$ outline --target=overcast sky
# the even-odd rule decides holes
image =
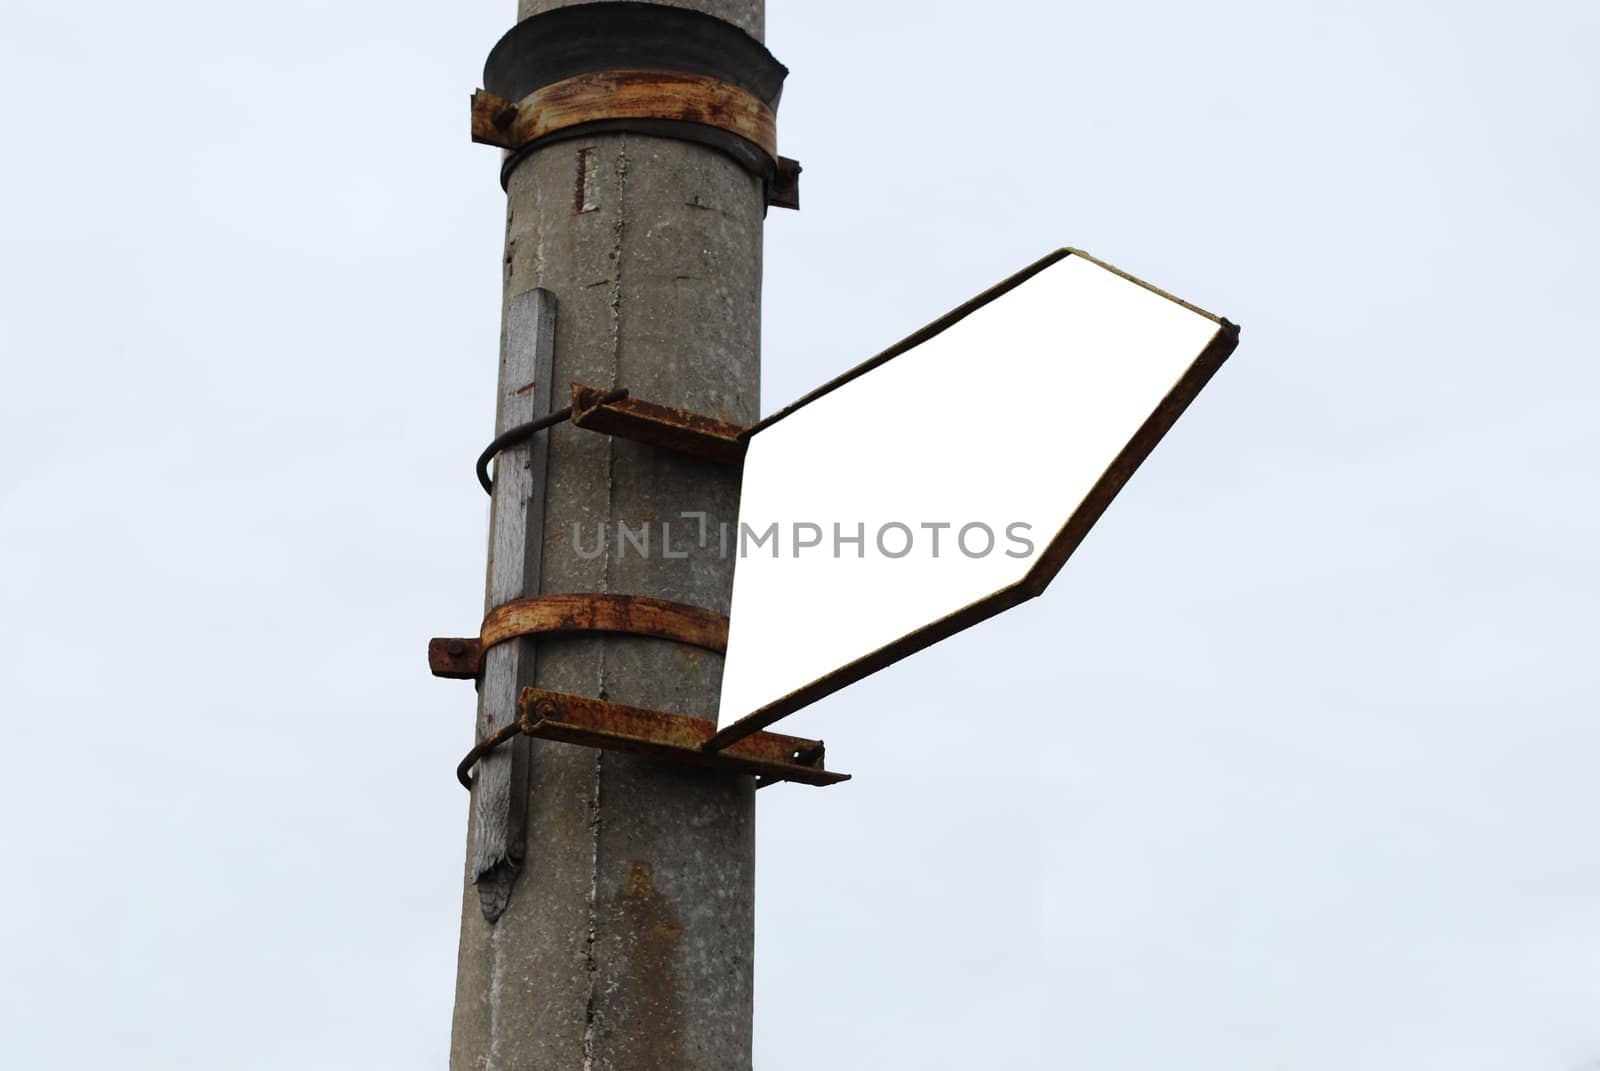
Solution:
[[[804,161],[803,211],[768,218],[762,409],[770,412],[1058,245],[1074,244],[1244,326],[1240,349],[1114,505],[1046,596],[790,718],[856,780],[824,791],[782,786],[760,794],[756,1066],[765,1071],[826,1067],[1576,1071],[1600,1060],[1600,759],[1595,398],[1600,9],[1579,3],[882,3],[770,0],[767,43],[792,68],[780,118],[783,151]],[[471,688],[427,676],[425,640],[472,629],[481,605],[486,507],[470,467],[492,424],[503,211],[495,151],[468,142],[466,101],[513,2],[12,4],[0,45],[0,653],[0,1063],[16,1068],[442,1068],[448,1047],[467,798],[450,774],[471,733]]]

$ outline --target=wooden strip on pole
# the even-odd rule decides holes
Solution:
[[[485,615],[504,603],[538,593],[540,583],[549,438],[542,435],[499,454],[493,488]],[[471,868],[486,919],[495,920],[504,911],[525,849],[527,791],[531,749],[525,736],[481,762],[474,786]],[[556,298],[546,290],[536,289],[510,296],[506,306],[496,425],[497,434],[551,412]],[[534,683],[534,650],[532,642],[501,644],[484,652],[477,727],[480,739],[515,721],[519,688]]]

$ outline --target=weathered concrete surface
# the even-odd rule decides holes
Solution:
[[[754,784],[612,753],[534,740],[527,857],[503,917],[489,925],[470,884],[465,888],[451,1068],[719,1071],[749,1067],[753,999]],[[616,134],[558,143],[530,155],[511,176],[508,201],[505,294],[543,287],[557,295],[556,402],[568,381],[627,387],[640,397],[748,423],[758,416],[759,316],[763,203],[758,181],[712,149],[671,140]],[[715,522],[737,520],[738,487],[735,472],[569,427],[555,428],[550,443],[542,591],[640,593],[728,612],[733,561],[720,555]],[[710,717],[716,710],[722,658],[699,649],[639,637],[540,639],[536,680],[544,687]],[[759,34],[764,9],[760,0],[685,2]],[[650,557],[617,546],[617,522],[652,525]],[[608,553],[586,560],[573,541],[576,522],[585,552],[593,553],[598,527],[608,528]],[[698,523],[678,515],[699,510],[711,516],[710,538],[700,547]],[[660,553],[661,522],[671,524],[673,559]],[[562,5],[524,1],[521,16]]]

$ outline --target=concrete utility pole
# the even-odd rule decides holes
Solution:
[[[451,1052],[451,1068],[727,1071],[751,1065],[754,898],[754,780],[605,751],[522,737],[524,780],[509,779],[510,748],[481,764],[478,796],[494,780],[527,804],[526,846],[501,846],[478,809],[468,856]],[[527,294],[541,288],[555,296],[553,405],[560,408],[569,382],[630,389],[634,396],[745,424],[757,419],[764,195],[761,179],[711,146],[635,132],[606,132],[537,144],[510,171],[504,263],[505,337],[519,347],[549,324]],[[652,596],[727,614],[734,561],[720,555],[715,525],[737,520],[738,471],[564,424],[549,432],[544,502],[514,501],[512,470],[547,448],[536,444],[500,456],[490,555],[523,555],[531,594],[582,592]],[[672,712],[713,716],[719,696],[721,656],[697,648],[634,635],[539,638],[532,679],[515,682]],[[673,0],[672,5],[715,15],[761,38],[764,0]],[[550,389],[525,390],[529,357],[509,352],[502,356],[501,431],[518,400]],[[485,666],[480,724],[510,715],[490,708],[513,693],[492,660]],[[649,557],[617,544],[617,523],[652,528]],[[521,0],[519,20],[565,5],[561,0]],[[573,540],[576,525],[587,555],[604,529],[608,552],[587,559]],[[679,514],[708,513],[713,534],[702,547],[698,523]],[[671,526],[671,557],[659,545],[662,521]],[[490,604],[504,599],[491,561]],[[511,545],[524,524],[534,547]],[[512,647],[533,659],[533,640]]]

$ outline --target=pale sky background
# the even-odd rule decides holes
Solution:
[[[770,412],[1049,250],[1072,243],[1244,325],[1242,347],[1108,513],[1045,598],[835,696],[785,724],[829,739],[829,762],[858,776],[838,789],[775,788],[760,795],[757,1068],[1578,1071],[1600,1061],[1600,762],[1595,398],[1600,9],[1583,4],[899,3],[770,0],[768,44],[792,68],[779,121],[784,151],[804,161],[803,212],[768,219],[763,402]],[[19,1068],[441,1068],[447,1057],[467,798],[450,774],[471,733],[471,688],[426,675],[426,638],[472,628],[481,604],[486,507],[470,467],[491,426],[503,210],[495,151],[468,143],[466,101],[514,3],[131,3],[10,5],[0,46],[0,606],[0,1065]]]

